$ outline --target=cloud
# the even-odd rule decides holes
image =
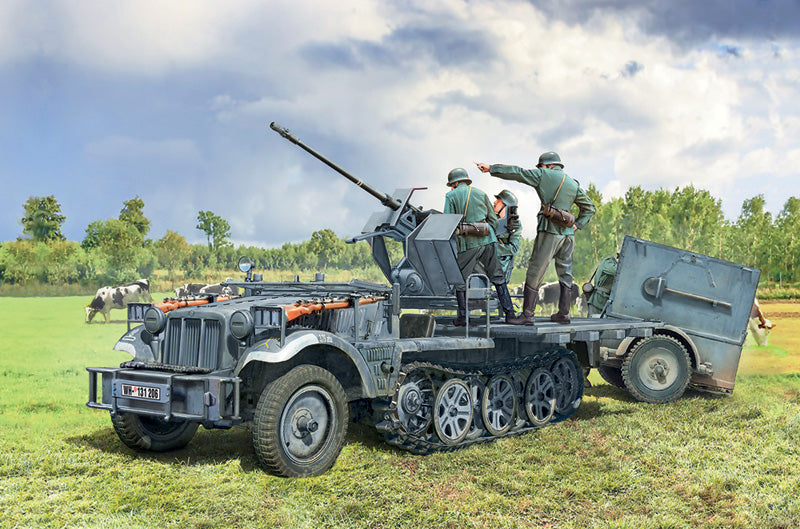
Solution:
[[[183,164],[188,163],[195,164],[201,162],[202,158],[199,150],[193,141],[188,139],[144,140],[125,137],[109,137],[86,144],[85,151],[87,156],[91,159],[98,159],[122,162],[133,160],[157,163]]]
[[[81,156],[51,156],[55,175],[81,175],[88,182],[108,178],[91,192],[95,201],[107,196],[117,210],[133,193],[142,193],[156,234],[170,228],[194,238],[196,212],[209,209],[231,222],[232,238],[273,245],[306,238],[316,229],[328,226],[342,236],[358,233],[377,202],[317,160],[267,129],[276,120],[331,160],[382,191],[422,186],[413,199],[426,207],[441,208],[449,169],[465,166],[476,184],[490,194],[509,187],[520,197],[524,225],[533,228],[539,200],[529,188],[479,174],[471,162],[503,162],[532,167],[541,152],[555,149],[584,186],[594,183],[608,197],[620,195],[632,184],[651,188],[693,184],[721,196],[729,218],[734,216],[747,193],[766,193],[768,207],[780,208],[787,193],[799,194],[796,138],[800,136],[798,39],[794,4],[775,2],[752,3],[623,1],[577,2],[499,0],[495,2],[441,1],[263,2],[244,0],[229,4],[184,1],[50,2],[5,2],[0,10],[0,73],[38,72],[14,77],[13,102],[46,82],[45,102],[76,111],[59,114],[65,128],[44,113],[9,104],[0,137],[15,137],[19,123],[29,123],[32,132],[19,144],[82,145]],[[66,214],[80,227],[95,219],[84,211]],[[38,189],[59,191],[56,183],[44,182]],[[774,21],[757,7],[788,18]],[[17,63],[37,65],[29,70],[10,68]],[[0,76],[0,91],[9,83]]]

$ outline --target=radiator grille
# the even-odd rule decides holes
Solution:
[[[168,325],[164,353],[164,363],[176,365],[201,367],[214,370],[218,368],[219,360],[220,336],[220,321],[208,319],[184,318],[182,319],[170,319]]]

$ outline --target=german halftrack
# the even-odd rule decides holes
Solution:
[[[387,284],[358,281],[263,282],[246,257],[239,262],[245,280],[227,282],[245,292],[237,298],[210,296],[129,305],[128,330],[114,347],[134,357],[116,368],[89,367],[89,407],[109,410],[114,428],[123,443],[136,450],[170,451],[188,444],[199,426],[224,429],[250,422],[256,457],[267,471],[287,477],[318,475],[328,470],[338,457],[351,419],[370,422],[391,444],[418,454],[449,450],[533,431],[572,416],[582,401],[584,383],[580,358],[599,360],[601,342],[632,343],[652,337],[662,324],[657,321],[631,318],[585,318],[566,325],[537,320],[535,326],[511,326],[491,318],[495,302],[486,276],[470,275],[466,287],[469,308],[480,305],[482,312],[463,327],[453,326],[454,285],[465,284],[456,262],[455,236],[460,217],[412,205],[413,189],[399,189],[390,195],[373,189],[306,146],[287,130],[273,123],[270,127],[377,198],[385,207],[371,216],[361,233],[346,242],[367,241]],[[392,264],[387,249],[387,239],[403,243],[403,258]]]

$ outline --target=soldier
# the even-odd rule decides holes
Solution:
[[[526,276],[523,300],[523,310],[520,316],[506,322],[518,325],[533,325],[538,291],[549,263],[554,258],[560,286],[558,311],[550,317],[553,322],[570,323],[569,310],[573,278],[571,271],[574,242],[574,231],[585,226],[595,211],[595,206],[577,182],[563,172],[564,165],[556,152],[547,152],[540,155],[536,169],[526,169],[511,165],[477,163],[479,169],[501,179],[519,181],[535,188],[543,205],[538,215],[537,233]],[[577,204],[580,212],[576,220],[567,212],[572,204]],[[561,223],[545,215],[546,206],[555,211]]]
[[[485,273],[495,287],[500,305],[505,315],[506,323],[515,317],[510,295],[505,282],[502,270],[496,256],[496,245],[497,239],[495,233],[498,221],[497,216],[487,195],[481,190],[471,187],[472,182],[464,168],[456,168],[449,172],[447,186],[452,189],[445,196],[444,213],[463,214],[463,222],[476,223],[484,222],[488,224],[488,229],[485,235],[469,234],[460,231],[456,238],[458,264],[465,282],[471,273]],[[466,297],[464,285],[457,285],[455,291],[459,310],[453,325],[460,326],[466,325]]]
[[[516,196],[510,191],[505,189],[495,195],[494,210],[499,218],[496,236],[498,240],[497,247],[497,258],[503,270],[506,285],[508,284],[513,267],[514,259],[520,248],[522,226],[517,220],[517,227],[512,226],[512,230],[507,229],[508,217],[507,215],[509,206],[517,206],[518,202]]]

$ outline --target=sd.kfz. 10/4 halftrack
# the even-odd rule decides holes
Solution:
[[[461,216],[425,210],[411,204],[413,189],[398,189],[391,195],[377,191],[310,149],[287,130],[273,123],[270,127],[371,194],[386,207],[370,217],[361,234],[346,242],[368,241],[374,259],[388,281],[386,285],[355,280],[345,283],[326,282],[322,276],[311,282],[263,282],[246,257],[239,262],[246,280],[226,283],[244,290],[242,297],[229,298],[210,296],[131,304],[128,309],[128,330],[114,348],[131,354],[133,359],[116,368],[89,367],[89,407],[109,410],[115,431],[124,444],[136,450],[167,451],[184,447],[199,427],[228,428],[250,421],[256,457],[266,470],[281,476],[311,476],[327,471],[338,457],[351,419],[371,422],[390,444],[421,454],[457,448],[532,431],[571,416],[579,406],[583,395],[583,374],[578,355],[595,357],[602,339],[646,338],[653,335],[654,322],[605,319],[577,319],[567,326],[540,320],[533,327],[504,325],[490,319],[495,303],[486,276],[470,276],[466,289],[469,306],[481,305],[483,311],[464,327],[454,327],[452,315],[439,315],[455,308],[453,287],[464,282],[457,265],[455,235]],[[386,238],[402,243],[404,256],[395,264],[390,261]]]

